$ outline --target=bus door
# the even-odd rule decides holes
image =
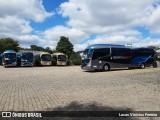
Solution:
[[[95,66],[93,65],[98,65],[99,67],[103,67],[104,63],[107,63],[105,62],[109,63],[111,59],[110,58],[110,48],[97,48],[99,49],[94,49],[92,57],[92,65]]]
[[[129,67],[132,57],[131,54],[131,49],[129,48],[118,48],[115,47],[111,48],[111,57],[112,67],[117,68],[125,67]]]

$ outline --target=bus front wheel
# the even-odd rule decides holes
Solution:
[[[140,68],[140,69],[144,69],[145,68],[145,64],[143,63],[141,63]]]
[[[106,63],[103,67],[103,71],[109,71],[110,70],[110,66],[107,64]]]

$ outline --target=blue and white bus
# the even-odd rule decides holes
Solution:
[[[17,66],[17,61],[16,52],[13,50],[5,50],[7,51],[3,52],[2,59],[2,63],[4,67],[13,66]]]
[[[153,49],[149,48],[134,48],[128,47],[124,45],[106,44],[95,44],[87,47],[84,51],[82,58],[82,63],[81,68],[84,70],[99,70],[108,71],[113,68],[120,68],[127,67],[129,68],[138,67],[143,69],[144,68],[147,66],[153,65],[155,52]]]

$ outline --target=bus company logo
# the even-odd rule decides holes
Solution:
[[[131,56],[114,56],[111,58],[116,59],[131,59],[133,57]]]
[[[11,117],[11,112],[2,112],[2,117]]]

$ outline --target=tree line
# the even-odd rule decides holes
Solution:
[[[17,52],[20,50],[27,50],[40,51],[44,51],[49,53],[52,54],[56,52],[61,52],[67,55],[70,61],[72,61],[73,64],[78,65],[81,63],[81,59],[79,55],[78,57],[78,54],[73,50],[73,46],[71,42],[70,42],[68,37],[62,36],[61,35],[59,42],[58,42],[55,50],[54,50],[49,47],[44,48],[40,46],[34,45],[30,45],[30,48],[27,48],[19,47],[19,42],[11,38],[4,38],[0,39],[0,53],[2,53],[6,50],[13,50]]]

